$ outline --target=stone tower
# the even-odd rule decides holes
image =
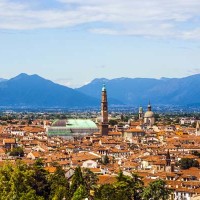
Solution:
[[[169,173],[170,172],[174,172],[174,164],[171,163],[171,158],[169,150],[168,149],[166,156],[166,160],[165,171]]]
[[[101,99],[102,97],[101,106],[101,118],[100,131],[101,135],[108,135],[108,109],[107,94],[105,85],[104,83],[102,90],[102,95]]]
[[[166,156],[166,166],[171,166],[171,159],[170,154],[168,149]]]

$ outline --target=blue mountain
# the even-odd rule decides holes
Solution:
[[[106,85],[109,97],[117,100],[124,103],[124,104],[137,106],[140,105],[146,105],[150,99],[153,104],[177,105],[198,104],[200,103],[200,74],[194,75],[182,78],[163,78],[159,79],[147,78],[118,78],[109,80],[107,79],[96,79],[92,81],[92,82],[77,89],[78,91],[93,97],[96,98],[100,96],[102,84],[105,83]]]
[[[130,106],[146,105],[150,99],[153,104],[168,105],[200,105],[200,74],[198,74],[182,78],[163,78],[159,79],[147,78],[118,78],[109,80],[104,78],[99,79],[95,79],[90,83],[81,87],[76,89],[72,89],[68,87],[57,84],[49,80],[47,80],[37,75],[28,75],[23,73],[9,80],[0,80],[0,106],[19,107],[36,107],[49,108],[53,107],[64,108],[69,108],[76,107],[80,108],[96,106],[100,106],[102,85],[105,83],[107,88],[109,105],[132,105]]]
[[[11,79],[6,81],[0,82],[0,106],[22,107],[26,106],[27,107],[58,107],[68,108],[69,107],[77,107],[94,106],[98,105],[98,101],[96,98],[88,96],[70,88],[57,84],[49,80],[47,80],[37,75],[28,75],[23,73]]]
[[[7,81],[7,79],[1,78],[0,77],[0,82]]]

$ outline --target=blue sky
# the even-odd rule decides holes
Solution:
[[[10,78],[15,76],[22,72],[30,74],[38,74],[55,82],[72,87],[78,87],[87,83],[95,78],[140,77],[182,77],[198,73],[200,72],[200,0],[102,0],[11,0],[0,0],[0,78]]]

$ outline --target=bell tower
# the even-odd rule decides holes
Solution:
[[[101,99],[102,97],[101,104],[101,118],[100,131],[101,135],[108,135],[108,109],[107,94],[105,84],[104,84],[102,88],[102,95]]]
[[[166,155],[166,160],[165,171],[169,173],[170,172],[174,172],[174,165],[171,161],[171,156],[170,155],[169,148]]]
[[[143,118],[143,108],[141,107],[139,107],[139,120],[142,120]]]
[[[168,149],[166,156],[166,166],[171,166],[171,159],[170,154]]]

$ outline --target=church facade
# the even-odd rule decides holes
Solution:
[[[143,110],[141,106],[139,109],[139,120],[142,120],[145,125],[152,126],[155,124],[155,120],[154,111],[153,113],[152,108],[150,102],[149,103],[147,109],[147,110],[143,115]]]

